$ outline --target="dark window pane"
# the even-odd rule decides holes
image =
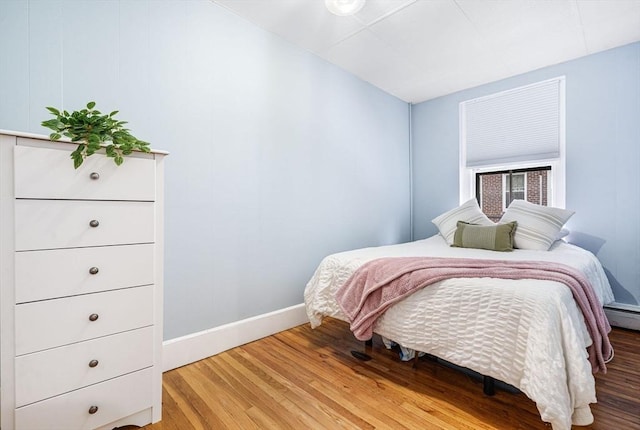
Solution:
[[[483,212],[494,221],[499,221],[505,209],[513,199],[522,199],[536,204],[547,205],[548,201],[548,190],[550,166],[540,167],[541,168],[518,169],[507,171],[484,172],[476,174],[476,196]]]

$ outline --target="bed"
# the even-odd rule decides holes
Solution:
[[[507,279],[483,277],[479,278],[452,278],[439,281],[416,291],[393,304],[373,323],[373,332],[410,350],[424,352],[516,387],[536,403],[542,420],[551,423],[553,430],[569,430],[572,425],[589,425],[593,420],[589,405],[596,402],[595,381],[586,348],[593,344],[585,319],[569,288],[561,283],[544,279]],[[451,222],[459,226],[460,218],[469,220],[472,225],[490,225],[491,221],[478,220],[478,210],[476,202],[471,214],[460,210],[463,206],[442,215],[450,220],[434,219],[440,233],[426,239],[403,244],[366,248],[333,254],[324,258],[305,288],[304,297],[307,314],[312,327],[320,326],[324,317],[331,317],[350,322],[336,299],[336,294],[361,266],[381,258],[425,257],[559,263],[578,270],[591,284],[599,307],[614,300],[612,291],[601,264],[592,253],[558,239],[557,235],[570,215],[564,214],[549,233],[549,246],[527,246],[522,236],[519,247],[507,253],[473,247],[452,247]],[[532,223],[525,217],[519,217],[524,235]]]

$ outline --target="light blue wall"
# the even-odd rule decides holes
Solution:
[[[606,267],[618,303],[640,305],[640,42],[625,46],[421,103],[412,107],[414,234],[415,239],[427,237],[438,232],[429,220],[458,204],[459,129],[458,116],[459,102],[562,75],[566,75],[566,207],[576,211],[568,225],[572,231],[571,241],[595,253]]]
[[[170,151],[166,164],[165,340],[301,303],[304,286],[325,254],[357,247],[409,241],[409,105],[225,11],[210,1],[114,0],[98,1],[0,0],[0,129],[47,133],[39,124],[48,117],[45,105],[77,110],[92,99],[105,111],[118,110],[136,136],[151,142],[153,147]]]

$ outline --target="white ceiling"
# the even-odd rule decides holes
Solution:
[[[362,10],[354,16],[337,17],[326,10],[323,0],[211,0],[258,26],[310,51],[406,102],[416,103],[454,92],[640,40],[640,0],[368,0]]]

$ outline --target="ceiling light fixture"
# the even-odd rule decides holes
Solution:
[[[332,13],[339,16],[346,16],[353,15],[361,10],[364,5],[366,0],[325,0],[325,4],[328,10]]]

